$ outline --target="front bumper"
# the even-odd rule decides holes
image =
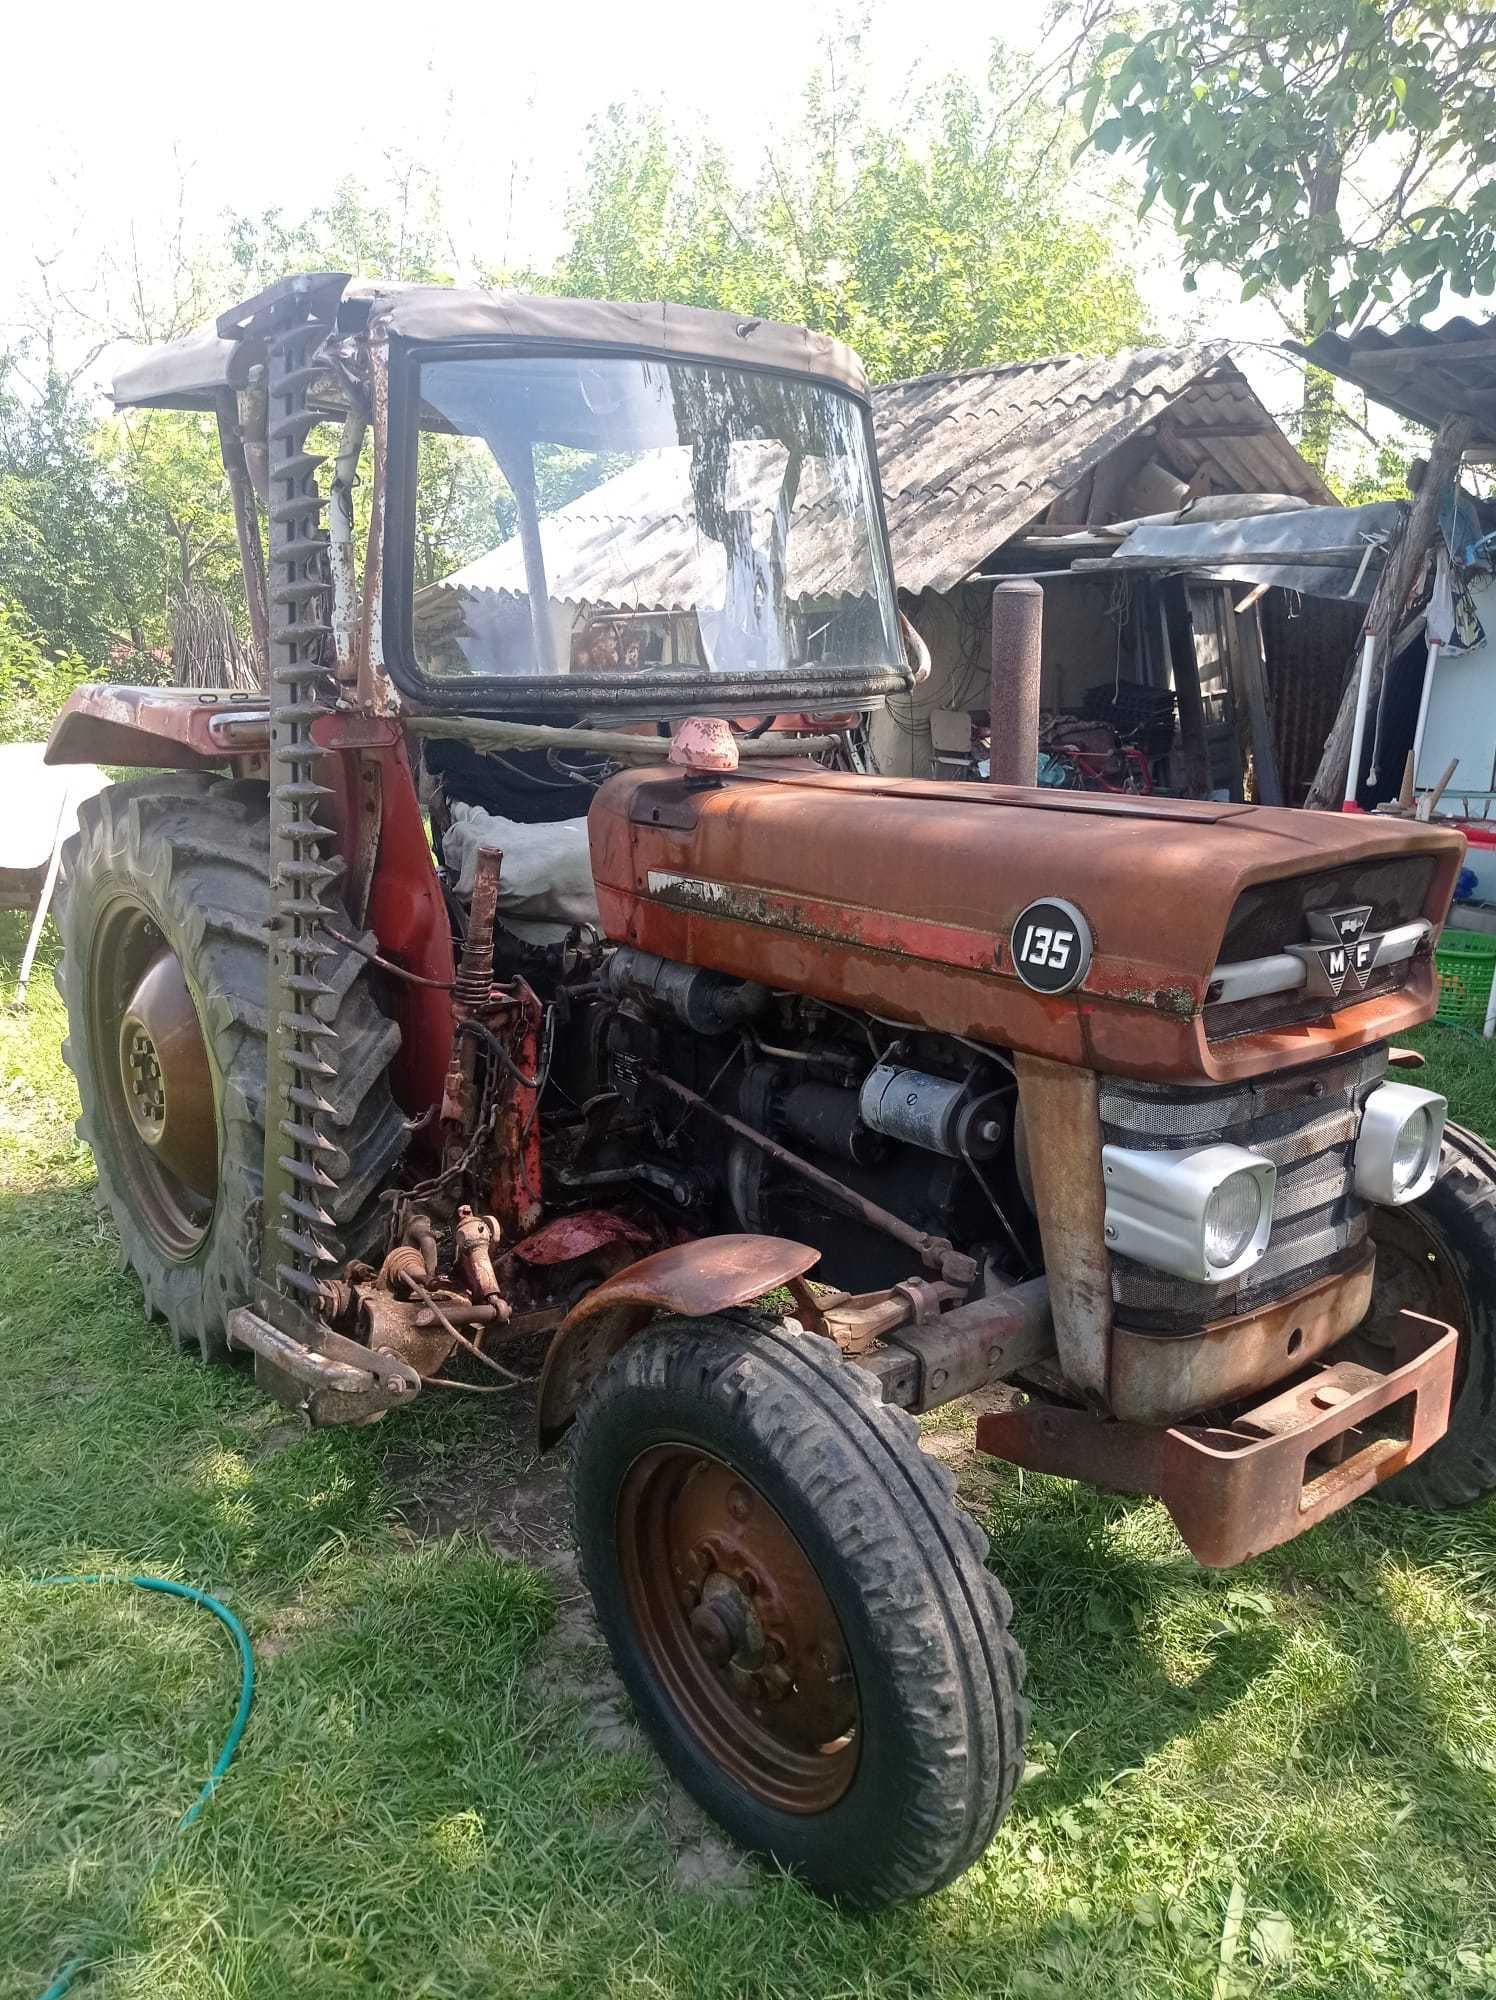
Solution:
[[[1146,1426],[1115,1421],[1069,1405],[1039,1400],[978,1419],[977,1449],[1028,1469],[1069,1477],[1112,1491],[1151,1495],[1163,1501],[1191,1552],[1206,1566],[1226,1568],[1288,1541],[1403,1469],[1441,1439],[1448,1425],[1457,1342],[1455,1328],[1406,1310],[1388,1323],[1388,1345],[1352,1334],[1293,1383],[1209,1426]]]

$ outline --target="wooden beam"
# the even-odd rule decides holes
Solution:
[[[1206,799],[1211,794],[1209,744],[1197,655],[1184,586],[1175,578],[1159,579],[1156,592],[1160,616],[1163,652],[1171,671],[1179,724],[1181,757],[1186,793],[1193,798]]]
[[[1227,654],[1234,700],[1246,719],[1246,740],[1250,747],[1255,803],[1278,807],[1285,802],[1278,768],[1271,711],[1256,607],[1241,615],[1233,608],[1231,588],[1222,592],[1220,615],[1227,637]]]
[[[1363,633],[1375,634],[1367,708],[1374,713],[1391,637],[1401,623],[1402,609],[1437,534],[1440,509],[1446,495],[1454,485],[1473,426],[1470,416],[1460,413],[1446,417],[1433,444],[1421,484],[1411,506],[1403,535],[1388,555],[1363,624]],[[1305,803],[1309,807],[1334,810],[1344,801],[1358,698],[1359,671],[1353,669],[1342,695],[1340,706]]]

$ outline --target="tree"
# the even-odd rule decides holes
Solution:
[[[1135,283],[1102,229],[1077,217],[1077,189],[1052,172],[1053,116],[1003,103],[998,86],[1007,58],[998,53],[985,90],[951,80],[896,127],[868,120],[860,88],[856,37],[829,41],[805,95],[801,120],[784,143],[771,148],[754,183],[737,185],[720,151],[673,137],[658,111],[616,108],[594,126],[581,190],[571,212],[571,241],[551,279],[557,289],[575,294],[637,299],[662,297],[808,324],[849,341],[877,381],[1068,351],[1107,352],[1142,337],[1143,311]]]
[[[76,654],[58,654],[48,649],[23,607],[0,594],[0,742],[44,741],[58,710],[70,690],[90,672],[85,661]]]
[[[47,646],[102,662],[111,650],[144,654],[161,639],[163,605],[153,565],[152,533],[130,492],[97,452],[93,414],[86,397],[52,368],[44,375],[37,393],[21,393],[11,364],[0,358],[0,596],[21,607]]]
[[[1150,26],[1117,28],[1100,41],[1085,94],[1083,117],[1092,147],[1140,155],[1144,169],[1143,209],[1162,197],[1179,231],[1188,275],[1214,264],[1238,275],[1243,298],[1279,296],[1294,330],[1308,340],[1335,326],[1357,327],[1392,313],[1420,319],[1446,294],[1489,294],[1496,284],[1496,0],[1242,0],[1173,0]],[[1328,378],[1319,377],[1306,390],[1303,448],[1323,465],[1334,403]]]

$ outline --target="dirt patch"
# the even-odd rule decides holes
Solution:
[[[440,1539],[455,1533],[481,1536],[499,1555],[551,1571],[572,1552],[568,1490],[569,1453],[565,1441],[542,1457],[535,1445],[535,1387],[528,1384],[510,1396],[494,1400],[493,1420],[469,1454],[457,1456],[436,1470],[413,1456],[395,1458],[389,1469],[396,1488],[396,1512],[416,1540]]]
[[[332,1621],[327,1613],[315,1613],[300,1605],[292,1604],[280,1608],[254,1635],[254,1652],[258,1663],[269,1665],[293,1651],[308,1638],[325,1631]]]
[[[672,1784],[664,1820],[673,1851],[672,1883],[680,1892],[741,1901],[752,1896],[756,1880],[754,1866],[747,1856],[730,1844],[688,1796]]]

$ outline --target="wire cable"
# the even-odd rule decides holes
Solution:
[[[151,1576],[88,1573],[55,1575],[36,1579],[38,1587],[126,1583],[139,1589],[179,1598],[208,1611],[227,1629],[235,1642],[240,1666],[239,1694],[234,1716],[208,1777],[178,1822],[174,1833],[181,1834],[199,1818],[230,1766],[249,1719],[255,1684],[253,1656],[246,1630],[232,1611],[223,1602],[192,1586],[171,1580]],[[61,2000],[90,1961],[81,1955],[65,1963],[39,2000]],[[168,1850],[163,1849],[148,1873],[153,1873]]]

